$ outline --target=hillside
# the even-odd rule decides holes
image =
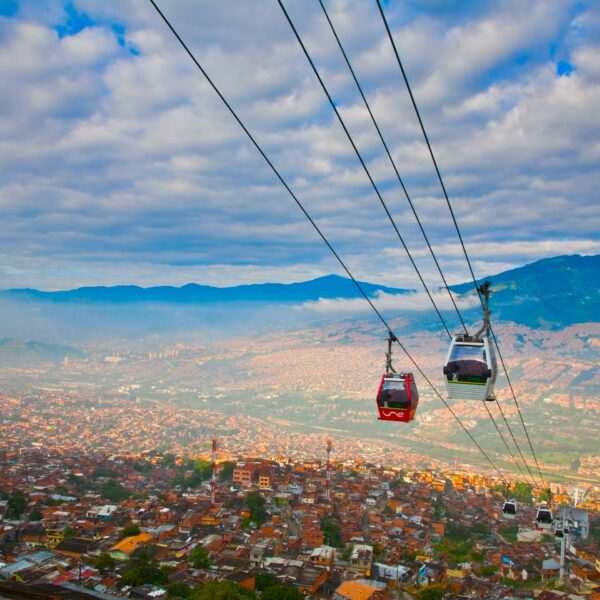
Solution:
[[[75,348],[64,346],[44,343],[33,341],[22,341],[11,338],[4,338],[0,340],[0,365],[7,366],[20,366],[40,363],[57,362],[61,360],[65,357],[72,358],[81,358],[85,354]]]
[[[545,259],[511,270],[484,278],[491,282],[494,293],[491,301],[495,320],[509,321],[535,328],[539,327],[556,329],[579,323],[598,321],[600,313],[600,255],[590,256],[571,255]],[[451,288],[461,294],[473,290],[472,284],[466,283]]]

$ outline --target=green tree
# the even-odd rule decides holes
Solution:
[[[184,583],[173,583],[166,586],[167,591],[167,595],[169,599],[175,598],[179,598],[186,599],[190,597],[192,590],[190,586]]]
[[[278,581],[274,575],[270,573],[262,572],[258,572],[255,576],[255,586],[258,591],[263,591],[272,586],[277,585]]]
[[[115,479],[111,479],[101,485],[99,491],[100,494],[103,498],[112,502],[120,502],[130,497],[130,495],[126,488],[119,483]]]
[[[191,596],[191,600],[256,600],[256,594],[252,591],[230,581],[211,581],[192,591]]]
[[[162,458],[162,462],[163,466],[168,468],[170,467],[174,467],[176,463],[176,458],[174,454],[170,453],[165,453]]]
[[[43,516],[39,507],[38,508],[37,506],[33,508],[29,514],[29,520],[32,521],[38,521],[42,520]]]
[[[268,588],[261,594],[261,600],[304,600],[305,596],[296,589],[290,586],[280,585],[276,585]]]
[[[189,562],[194,568],[199,569],[208,569],[213,564],[206,550],[201,546],[196,546],[190,554],[189,558]]]
[[[13,495],[9,497],[8,502],[8,509],[7,513],[10,518],[20,518],[21,514],[26,510],[27,506],[27,501],[22,491],[16,491]]]
[[[141,531],[138,525],[133,523],[123,529],[121,533],[121,538],[124,538],[139,535]]]
[[[155,558],[153,550],[150,545],[146,544],[136,550],[131,559],[127,562],[126,567],[120,582],[122,586],[128,585],[136,587],[145,584],[150,584],[161,585],[168,582],[168,571],[163,568],[159,568],[158,563]]]
[[[67,526],[64,531],[64,539],[69,539],[74,537],[75,535],[75,533],[72,527],[68,526]]]
[[[514,485],[511,491],[511,495],[519,502],[527,504],[531,504],[532,500],[532,492],[533,488],[531,485],[524,482],[519,482]]]
[[[245,502],[250,511],[250,521],[254,522],[257,526],[261,526],[266,520],[267,516],[265,508],[265,500],[259,492],[251,491],[246,494]]]
[[[235,462],[227,461],[221,464],[220,477],[219,475],[221,481],[227,481],[231,480],[233,475],[233,471],[235,467]]]
[[[347,544],[342,553],[340,558],[344,561],[348,561],[349,560],[353,550],[354,546],[351,544]]]
[[[194,464],[194,471],[200,476],[203,481],[210,479],[212,475],[212,463],[209,461],[201,459],[197,459]]]
[[[116,563],[114,559],[107,552],[103,552],[97,559],[95,563],[96,568],[102,573],[110,572],[115,567]]]
[[[338,548],[344,547],[344,543],[341,537],[340,525],[331,518],[325,517],[321,519],[321,529],[323,533],[326,543],[331,546]]]
[[[432,585],[424,589],[418,594],[419,600],[442,600],[445,592],[444,587],[436,585]]]

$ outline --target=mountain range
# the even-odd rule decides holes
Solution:
[[[485,278],[491,282],[494,293],[491,302],[494,318],[514,322],[534,328],[557,329],[577,323],[597,321],[600,313],[600,255],[588,256],[570,255],[545,259]],[[145,288],[137,286],[87,287],[63,291],[42,291],[34,289],[11,289],[0,292],[0,298],[23,304],[38,303],[69,306],[92,306],[137,305],[141,311],[142,305],[220,306],[226,312],[229,304],[244,303],[256,306],[279,304],[300,304],[321,299],[349,299],[361,297],[352,280],[335,275],[330,275],[308,281],[289,284],[271,283],[226,287],[222,288],[192,283],[179,287],[162,286]],[[371,298],[383,293],[395,295],[408,293],[415,290],[396,288],[361,281],[361,286]],[[431,315],[418,311],[407,316],[413,327],[432,325]],[[458,295],[473,293],[473,282],[450,287]],[[479,309],[464,311],[467,318],[477,320]]]

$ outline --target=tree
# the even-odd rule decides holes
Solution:
[[[121,537],[124,538],[134,536],[136,536],[140,534],[140,529],[138,525],[132,523],[132,524],[124,528],[122,532],[121,533]]]
[[[235,462],[227,461],[221,464],[220,479],[222,481],[226,481],[231,480],[233,475],[233,471],[235,467]]]
[[[420,600],[442,600],[445,591],[443,587],[435,585],[426,588],[421,591],[418,596]]]
[[[353,550],[354,546],[351,544],[347,544],[342,553],[340,558],[344,561],[348,561],[349,560]]]
[[[201,459],[197,459],[194,464],[194,471],[200,476],[202,481],[210,479],[212,475],[212,463],[209,461]]]
[[[39,507],[38,508],[37,506],[33,508],[29,514],[29,520],[32,521],[38,521],[42,520],[43,516]]]
[[[128,498],[130,494],[129,493],[124,486],[123,486],[114,479],[111,479],[101,485],[99,491],[102,497],[107,500],[114,502],[120,502]]]
[[[169,599],[175,598],[179,598],[186,599],[190,597],[192,590],[190,586],[184,583],[173,583],[166,586],[167,591],[167,595]]]
[[[189,562],[194,568],[199,569],[208,569],[213,564],[206,550],[201,546],[196,546],[192,551],[189,558]]]
[[[162,458],[162,462],[163,466],[168,468],[170,467],[174,467],[176,463],[176,458],[174,454],[170,453],[165,453]]]
[[[246,496],[245,501],[250,511],[250,521],[254,522],[257,526],[261,526],[266,520],[265,500],[257,491],[251,491]]]
[[[342,548],[344,544],[341,537],[341,533],[339,525],[335,521],[330,518],[325,517],[321,519],[321,529],[327,544],[334,547],[338,548]]]
[[[277,579],[273,574],[269,573],[262,572],[258,572],[255,576],[255,588],[259,591],[263,591],[272,586],[277,585]]]
[[[290,586],[280,585],[276,585],[268,588],[261,594],[261,600],[304,600],[305,596],[296,589]]]
[[[255,600],[256,596],[254,592],[230,581],[211,581],[192,591],[190,598],[194,600]]]
[[[8,509],[7,513],[9,517],[20,518],[21,514],[26,510],[27,505],[27,501],[22,491],[16,491],[8,500]]]
[[[114,568],[116,563],[114,559],[106,552],[102,552],[96,561],[95,566],[101,573],[105,573],[110,571]]]
[[[145,584],[152,584],[161,585],[168,582],[168,571],[163,568],[159,568],[157,560],[156,561],[151,545],[145,544],[136,550],[131,559],[127,562],[126,567],[120,582],[122,586],[128,585],[136,587]]]
[[[68,526],[67,526],[64,531],[64,539],[69,539],[74,537],[75,533],[72,527]]]
[[[524,482],[518,482],[508,491],[505,486],[501,486],[498,488],[504,497],[512,497],[518,501],[525,504],[531,504],[532,500],[532,491],[533,489],[531,485]]]

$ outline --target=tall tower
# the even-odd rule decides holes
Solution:
[[[326,446],[327,457],[326,470],[326,492],[325,496],[327,501],[330,501],[330,458],[332,447],[332,440],[328,438]]]
[[[211,507],[214,507],[216,503],[216,493],[217,471],[216,457],[217,443],[217,437],[213,435],[212,440],[211,464],[212,468],[211,489]]]

